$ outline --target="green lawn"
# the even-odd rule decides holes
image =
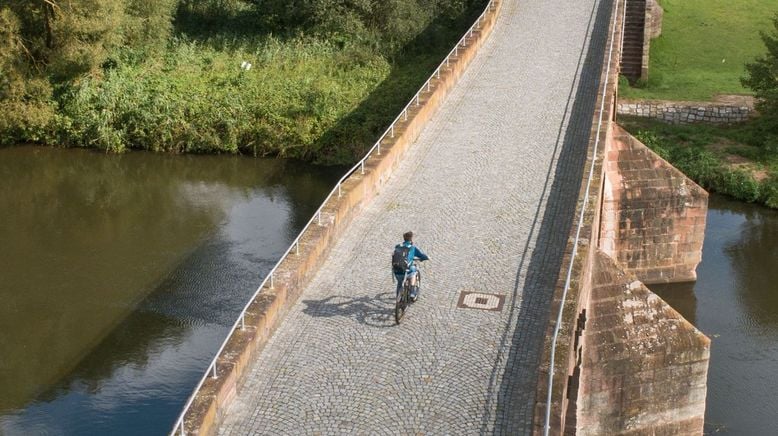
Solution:
[[[745,73],[744,64],[763,54],[766,50],[758,32],[771,30],[771,19],[778,11],[778,0],[658,0],[665,10],[662,35],[651,42],[649,78],[642,88],[622,87],[620,91],[622,97],[648,99],[689,100],[710,100],[715,94],[751,94],[740,83],[740,79]]]

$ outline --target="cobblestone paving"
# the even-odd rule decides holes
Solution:
[[[539,354],[553,284],[557,277],[580,182],[611,4],[606,0],[507,0],[493,34],[373,204],[354,222],[256,361],[242,390],[227,412],[219,434],[521,434],[530,432]],[[431,259],[422,266],[423,281],[420,300],[411,307],[401,325],[395,326],[393,316],[394,286],[389,268],[391,249],[410,228]],[[456,308],[462,290],[506,295],[501,312]]]

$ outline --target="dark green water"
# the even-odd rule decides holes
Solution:
[[[0,434],[163,434],[170,430],[177,415],[220,344],[241,308],[341,175],[342,169],[323,169],[286,161],[216,156],[163,156],[140,152],[117,156],[79,150],[20,147],[0,149],[0,390]]]
[[[778,211],[732,201],[717,197],[711,197],[709,208],[702,261],[697,270],[698,280],[695,284],[652,286],[653,290],[708,336],[712,341],[708,381],[705,434],[757,435],[778,435]]]

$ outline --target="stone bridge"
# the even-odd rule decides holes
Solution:
[[[707,194],[612,123],[624,2],[620,0],[494,0],[448,67],[430,85],[404,121],[382,143],[382,150],[343,183],[342,192],[326,201],[320,220],[303,234],[298,253],[287,256],[247,312],[244,329],[236,329],[217,361],[216,377],[206,379],[186,413],[182,431],[206,434],[527,434],[548,430],[550,434],[695,433],[702,431],[708,340],[640,283],[693,279],[700,256]],[[394,285],[389,266],[390,251],[408,229],[432,259],[422,266],[422,294],[398,327],[393,320]]]

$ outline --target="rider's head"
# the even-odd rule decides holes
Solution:
[[[413,235],[413,231],[409,231],[403,234],[403,238],[405,242],[412,242]]]

